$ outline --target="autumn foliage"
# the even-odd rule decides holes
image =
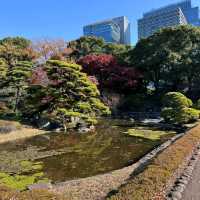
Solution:
[[[83,66],[83,71],[87,73],[90,76],[96,76],[97,79],[99,83],[99,88],[100,90],[105,89],[109,89],[118,92],[126,93],[137,90],[141,85],[142,80],[143,76],[141,72],[132,67],[123,66],[119,65],[115,57],[111,55],[103,54],[97,55],[91,54],[79,59],[78,63]]]

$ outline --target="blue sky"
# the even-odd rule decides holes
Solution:
[[[135,43],[137,39],[137,19],[141,17],[143,13],[152,9],[155,8],[179,1],[180,0],[3,0],[1,1],[0,24],[0,38],[11,36],[17,36],[17,35],[26,37],[30,39],[37,39],[46,37],[51,38],[63,38],[66,40],[76,39],[82,35],[82,29],[83,25],[108,18],[126,15],[131,22],[131,27],[132,43]],[[193,0],[193,5],[200,6],[200,0]]]

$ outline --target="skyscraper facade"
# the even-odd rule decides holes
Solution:
[[[127,17],[124,16],[120,17],[111,19],[120,27],[120,43],[123,44],[130,45],[131,43],[131,36],[130,23]]]
[[[89,25],[84,27],[83,32],[84,30],[84,36],[92,36],[104,38],[105,42],[116,43],[120,43],[120,30],[119,26],[115,23],[113,21],[109,20],[110,21],[106,21],[93,24]]]
[[[147,37],[151,35],[159,29],[161,28],[178,25],[190,24],[196,26],[200,26],[199,9],[198,7],[192,7],[192,5],[191,0],[185,0],[178,3],[169,5],[143,14],[143,18],[138,20],[138,37],[139,39]]]
[[[107,20],[103,21],[88,25],[83,27],[84,36],[91,36],[102,37],[106,42],[122,44],[131,45],[130,24],[127,18],[127,17],[122,16],[124,17],[120,17]]]

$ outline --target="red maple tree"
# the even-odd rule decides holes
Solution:
[[[140,71],[133,67],[122,66],[118,64],[118,63],[115,57],[111,55],[104,54],[96,55],[92,54],[84,57],[78,60],[78,64],[82,65],[83,69],[83,71],[87,73],[90,76],[95,76],[97,79],[99,83],[99,89],[102,90],[105,88],[108,89],[118,92],[123,93],[127,93],[131,91],[136,90],[141,86],[143,75]]]

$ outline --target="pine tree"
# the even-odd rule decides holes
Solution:
[[[83,121],[88,125],[96,123],[96,116],[103,114],[109,114],[110,112],[108,108],[100,101],[99,96],[99,92],[95,84],[91,82],[85,73],[81,72],[81,66],[76,64],[60,61],[54,60],[50,60],[42,67],[43,71],[43,75],[41,72],[41,68],[38,68],[41,77],[47,77],[45,83],[41,78],[41,81],[33,81],[28,91],[28,95],[25,102],[26,106],[24,112],[25,114],[29,113],[31,116],[35,115],[39,115],[47,118],[62,124],[65,130],[69,127],[75,126],[78,122]],[[31,76],[35,77],[34,72]]]
[[[18,61],[14,66],[10,67],[9,66],[5,75],[5,78],[3,86],[5,89],[6,87],[8,92],[7,96],[9,96],[9,105],[17,115],[19,103],[20,99],[24,96],[28,85],[28,79],[30,76],[33,65],[31,62],[25,61]]]

